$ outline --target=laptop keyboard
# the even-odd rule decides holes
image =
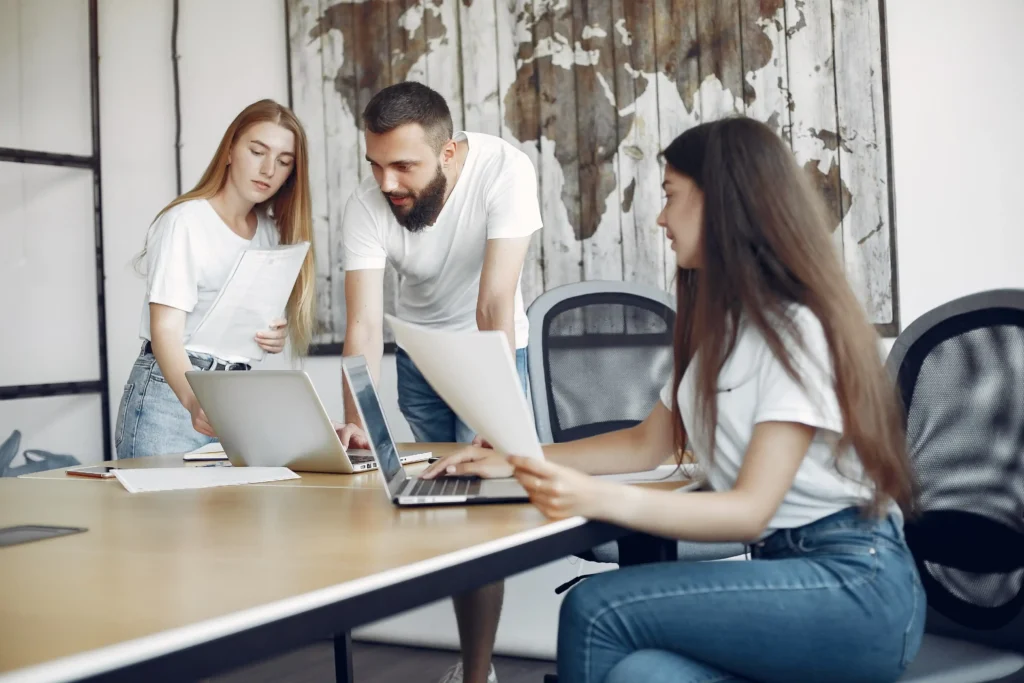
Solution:
[[[447,477],[429,480],[417,479],[411,489],[403,495],[412,496],[465,496],[479,494],[480,479],[476,478],[456,477]]]

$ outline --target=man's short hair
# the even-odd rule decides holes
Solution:
[[[362,116],[365,128],[375,134],[385,134],[403,125],[415,123],[420,125],[425,131],[428,141],[439,154],[441,149],[453,136],[453,124],[449,108],[444,98],[438,93],[424,84],[412,81],[406,81],[384,88],[374,95],[365,108]]]

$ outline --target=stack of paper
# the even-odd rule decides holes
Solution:
[[[117,469],[114,474],[124,487],[131,493],[193,489],[248,484],[301,478],[286,467],[234,467],[210,466],[203,467],[128,469]]]
[[[189,461],[224,460],[228,459],[220,442],[214,442],[207,445],[184,454],[182,460]]]

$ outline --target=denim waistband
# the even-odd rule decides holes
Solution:
[[[890,514],[880,518],[865,514],[860,508],[850,507],[803,526],[778,530],[750,546],[754,556],[778,554],[801,550],[805,541],[840,530],[858,531],[867,534],[876,534],[898,545],[904,545],[904,538],[902,524],[894,515]]]

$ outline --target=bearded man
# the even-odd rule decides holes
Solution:
[[[377,383],[383,350],[384,270],[388,260],[399,274],[397,318],[440,330],[503,330],[515,359],[523,390],[527,391],[527,345],[529,328],[520,287],[521,273],[532,234],[542,228],[536,172],[527,155],[501,138],[473,132],[454,132],[449,107],[442,96],[422,83],[402,82],[379,91],[363,111],[366,157],[372,172],[347,201],[342,224],[347,314],[344,356],[364,355],[373,378]],[[442,680],[454,683],[479,683],[496,681],[490,662],[503,596],[502,582],[453,597],[462,646],[462,660]],[[398,347],[396,357],[399,406],[418,442],[473,442],[475,434],[433,390],[407,354]],[[341,431],[342,439],[360,447],[366,443],[350,391],[345,386],[345,416],[350,425]]]

